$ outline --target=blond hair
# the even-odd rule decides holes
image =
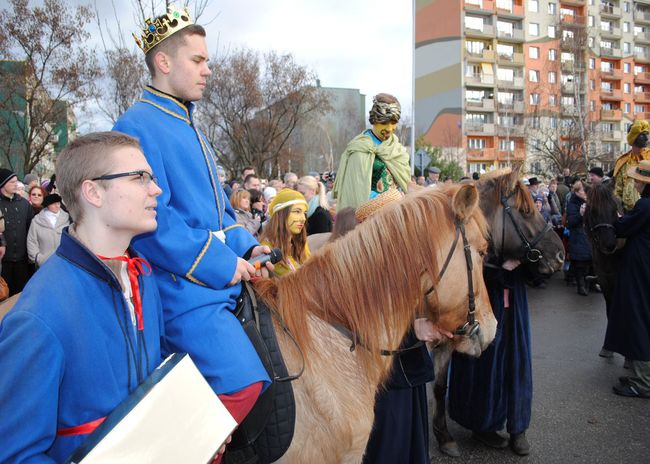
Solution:
[[[248,198],[250,200],[251,196],[250,192],[245,189],[238,189],[232,193],[230,199],[231,206],[237,210],[241,210],[241,206],[240,204],[242,199]],[[250,204],[249,206],[249,212],[250,210]]]
[[[178,49],[186,43],[185,37],[195,35],[206,37],[205,29],[201,26],[196,24],[192,24],[175,33],[152,48],[145,56],[145,62],[152,78],[156,76],[156,68],[154,58],[157,52],[162,52],[170,56],[175,56]]]
[[[301,185],[309,189],[313,190],[318,197],[320,206],[328,211],[329,203],[327,199],[326,192],[326,188],[322,182],[317,181],[315,177],[307,175],[300,178],[297,184],[297,186]]]
[[[80,194],[80,189],[83,182],[110,173],[115,161],[112,154],[116,149],[128,147],[132,147],[142,151],[141,147],[137,139],[122,133],[112,131],[93,133],[79,137],[66,146],[59,155],[56,162],[56,175],[57,187],[65,205],[74,221],[80,223],[83,217],[83,209]]]

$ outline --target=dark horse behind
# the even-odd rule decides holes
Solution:
[[[501,263],[508,259],[518,259],[532,272],[548,276],[561,269],[564,259],[564,250],[561,240],[535,208],[531,194],[519,179],[519,170],[505,169],[484,175],[476,185],[480,195],[480,207],[488,223],[489,233],[489,252],[488,263]],[[435,409],[433,420],[433,429],[441,452],[451,456],[460,456],[458,446],[448,430],[446,420],[446,398],[448,369],[450,360],[456,341],[441,345],[434,350],[435,381],[434,385]]]
[[[614,195],[612,190],[608,184],[594,185],[587,193],[587,205],[585,213],[585,228],[592,245],[592,258],[595,271],[605,299],[607,315],[609,317],[614,290],[619,267],[620,255],[620,249],[624,240],[617,239],[613,224],[617,221],[618,217],[622,212],[622,206],[620,202]]]

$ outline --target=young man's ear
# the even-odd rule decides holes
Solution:
[[[98,184],[94,181],[89,180],[85,180],[81,186],[81,199],[84,201],[97,208],[101,207],[103,203],[103,190],[99,188]]]
[[[154,64],[156,68],[156,71],[162,73],[160,74],[168,75],[171,69],[169,57],[167,54],[162,51],[156,51],[154,58]]]

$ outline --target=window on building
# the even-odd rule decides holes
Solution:
[[[642,65],[635,65],[634,70],[634,75],[638,75],[638,74],[646,72],[645,71],[645,67]]]
[[[611,72],[612,68],[613,70],[613,65],[611,62],[605,61],[601,61],[601,71],[604,72]]]
[[[484,19],[485,18],[466,15],[464,19],[464,22],[465,28],[481,31],[482,32],[483,31],[484,23]]]
[[[538,59],[539,57],[539,47],[536,47],[533,46],[529,47],[529,58],[534,59]]]
[[[512,45],[499,43],[498,45],[497,43],[497,53],[500,57],[512,60],[514,55],[514,46]]]
[[[629,13],[631,10],[631,3],[626,1],[626,2],[623,3],[623,6],[624,12]]]
[[[540,72],[537,70],[531,70],[533,69],[529,70],[529,81],[532,82],[539,82],[539,80]]]
[[[635,93],[641,93],[645,91],[645,89],[643,85],[635,85],[634,90]]]
[[[514,70],[511,68],[507,68],[499,67],[497,70],[497,76],[498,80],[503,81],[507,81],[511,82],[514,81]]]
[[[557,77],[557,75],[555,71],[550,71],[547,76],[548,82],[552,84],[556,83]]]
[[[603,110],[613,110],[614,108],[612,104],[613,103],[607,102],[603,102],[601,106]]]
[[[623,32],[628,33],[630,32],[630,22],[626,22],[628,21],[624,22],[623,23]]]
[[[594,37],[590,36],[588,38],[588,47],[593,48],[594,46]]]
[[[466,113],[465,117],[465,121],[469,123],[480,123],[482,124],[488,122],[487,117],[487,115],[483,113]]]
[[[624,106],[624,112],[628,114],[631,112],[631,104],[629,103],[625,103]]]
[[[532,36],[539,36],[539,24],[537,23],[529,23],[529,34]]]
[[[549,49],[548,54],[548,59],[551,61],[555,61],[557,58],[557,50],[555,49]]]
[[[482,103],[482,101],[484,97],[484,91],[480,90],[469,90],[469,89],[465,91],[465,97],[467,102],[480,103]]]
[[[628,42],[624,42],[623,45],[623,53],[627,54],[631,53],[631,44]]]
[[[595,110],[595,102],[596,101],[592,100],[590,102],[590,111],[594,112]]]
[[[550,118],[549,119],[549,127],[553,129],[557,128],[557,118],[553,117],[552,117]]]
[[[612,93],[613,89],[612,83],[607,81],[602,81],[601,84],[601,91],[604,92],[608,93]]]
[[[568,42],[574,41],[573,40],[575,36],[574,32],[572,30],[564,29],[562,31],[562,39]]]
[[[484,149],[486,145],[486,143],[485,139],[475,138],[468,138],[468,148],[477,150],[480,149]]]
[[[624,93],[628,93],[627,94],[631,93],[631,87],[630,83],[624,83],[623,87],[624,89]]]
[[[557,4],[552,2],[549,2],[548,5],[548,14],[553,15],[555,15],[557,10]]]
[[[589,81],[589,86],[590,90],[595,90],[595,81],[596,80],[592,79],[590,80]]]
[[[472,54],[481,55],[486,45],[484,42],[480,41],[470,40],[466,40],[465,43],[466,51]]]
[[[589,61],[589,69],[595,69],[595,60],[594,58],[590,58]]]
[[[540,95],[537,93],[531,93],[530,96],[530,104],[533,105],[538,105],[540,100]]]
[[[539,1],[537,0],[529,0],[528,5],[528,10],[531,12],[538,12],[539,10]]]
[[[575,104],[575,98],[572,96],[563,95],[561,99],[561,104],[564,106],[574,106]]]
[[[503,106],[512,106],[514,101],[514,94],[513,92],[509,92],[499,91],[497,94],[497,99],[499,104]]]
[[[549,25],[547,30],[547,34],[549,38],[555,38],[556,36],[556,27],[552,25]]]
[[[594,16],[590,15],[588,17],[588,26],[590,27],[594,27],[595,21]]]
[[[515,147],[515,142],[514,140],[500,139],[499,142],[499,147],[500,151],[510,151],[510,152],[514,151]]]
[[[629,74],[631,69],[631,64],[629,62],[625,62],[624,64],[623,62],[623,72],[627,74]]]
[[[548,100],[549,106],[556,106],[557,104],[557,96],[554,94],[549,94],[548,96]]]
[[[640,113],[645,112],[645,105],[641,104],[635,104],[634,109],[635,113]]]

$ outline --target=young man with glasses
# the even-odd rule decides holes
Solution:
[[[0,323],[0,402],[2,409],[0,416],[0,462],[50,461],[63,462],[86,438],[161,362],[162,308],[150,267],[130,246],[133,237],[154,231],[157,226],[156,216],[157,198],[161,192],[136,139],[116,132],[105,132],[82,136],[70,143],[59,155],[56,164],[58,190],[76,223],[63,231],[60,246],[28,283],[15,306]]]
[[[140,100],[117,121],[114,129],[139,138],[146,158],[158,177],[163,190],[158,207],[158,228],[155,232],[136,239],[133,244],[152,264],[164,307],[166,340],[173,351],[188,353],[211,386],[237,421],[241,422],[252,407],[262,389],[269,384],[269,378],[257,354],[232,311],[241,292],[240,280],[249,280],[256,270],[245,260],[271,250],[260,245],[242,225],[237,223],[235,214],[219,182],[217,158],[211,144],[197,126],[195,119],[195,102],[201,99],[211,73],[204,29],[192,23],[187,11],[170,7],[167,14],[151,20],[138,41],[145,54],[145,60],[151,75],[151,85],[146,87]]]

